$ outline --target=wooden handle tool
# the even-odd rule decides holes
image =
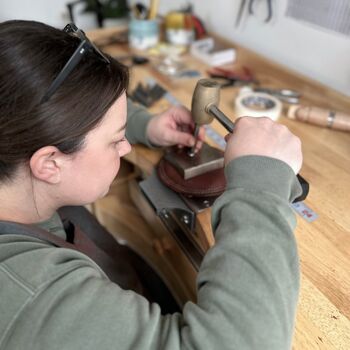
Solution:
[[[158,12],[159,0],[151,0],[150,3],[150,5],[148,19],[152,20],[156,18]]]
[[[335,130],[350,131],[350,115],[340,112],[324,109],[318,107],[308,106],[294,105],[289,108],[287,115],[288,118],[297,120],[308,123],[330,128]]]

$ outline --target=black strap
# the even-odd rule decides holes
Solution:
[[[109,255],[103,250],[81,230],[70,221],[68,220],[63,220],[67,236],[67,241],[53,234],[48,231],[34,225],[24,224],[6,221],[0,221],[0,234],[12,234],[30,236],[58,247],[72,249],[86,255],[94,261],[106,274],[110,279],[112,281],[116,283],[124,289],[132,289],[142,295],[142,287],[137,275],[131,266],[122,261],[116,261],[115,257]]]
[[[7,221],[0,221],[0,234],[12,234],[30,236],[49,243],[54,245],[54,246],[67,248],[75,250],[78,250],[76,246],[73,244],[74,240],[74,234],[72,238],[70,234],[70,241],[66,241],[60,237],[53,234],[48,231],[41,228],[37,226],[28,224],[23,224]]]

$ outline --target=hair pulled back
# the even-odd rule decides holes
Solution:
[[[68,154],[78,151],[82,147],[86,134],[98,124],[114,101],[127,89],[129,75],[125,66],[108,56],[111,63],[107,64],[98,58],[94,52],[88,52],[51,97],[48,101],[40,103],[50,85],[74,52],[80,42],[79,38],[39,22],[17,20],[0,23],[0,181],[11,179],[18,165],[28,161],[35,151],[47,145],[54,145],[61,151]]]

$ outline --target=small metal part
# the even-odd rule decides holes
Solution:
[[[187,206],[197,214],[208,208],[212,206],[217,197],[216,196],[210,197],[188,197],[180,195],[182,199],[187,205]]]
[[[328,128],[332,128],[336,115],[336,112],[334,111],[329,111],[329,113],[327,117],[327,126]]]
[[[301,95],[298,91],[290,89],[276,89],[260,87],[256,87],[255,89],[254,87],[254,91],[267,93],[276,97],[282,101],[283,102],[291,104],[299,104],[299,102]]]
[[[202,202],[205,207],[209,207],[210,205],[209,201],[207,200],[203,200],[203,202]]]
[[[189,149],[188,154],[191,158],[194,157],[195,153],[196,146],[197,146],[199,130],[200,130],[200,126],[197,124],[195,124],[194,134],[195,142],[193,146]]]
[[[181,149],[171,148],[163,157],[170,163],[178,170],[185,180],[208,172],[214,170],[224,167],[224,159],[222,151],[219,150],[205,143],[204,143],[200,151],[192,157],[189,156],[187,150]]]
[[[186,215],[184,215],[181,217],[181,221],[182,221],[186,224],[188,225],[189,221],[189,219],[188,215],[184,214]]]

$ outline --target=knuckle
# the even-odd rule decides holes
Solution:
[[[277,124],[281,132],[281,133],[286,134],[288,134],[293,135],[288,128],[288,127],[282,124]]]
[[[295,145],[299,148],[301,148],[302,143],[299,137],[295,136],[294,137],[294,141]]]
[[[248,116],[243,116],[239,117],[236,121],[236,125],[248,125],[251,121],[252,117]]]
[[[259,118],[260,120],[261,121],[268,124],[272,124],[274,123],[272,119],[271,118],[267,116],[264,116]]]

